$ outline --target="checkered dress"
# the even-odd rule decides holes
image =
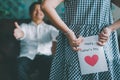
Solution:
[[[68,42],[68,40],[62,32],[60,32],[58,39],[57,51],[53,60],[50,76],[50,80],[120,80],[120,60],[118,46],[116,32],[113,32],[110,37],[110,38],[107,43],[104,47],[104,50],[108,66],[109,70],[110,71],[95,73],[93,74],[81,75],[81,72],[78,59],[78,56],[76,52],[72,50]],[[85,37],[99,34],[101,30],[105,27],[109,26],[113,22],[111,13],[110,6],[111,5],[110,0],[65,0],[65,14],[64,19],[63,19],[70,29],[74,31],[76,36],[77,36],[81,35]]]

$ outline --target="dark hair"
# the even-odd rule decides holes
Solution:
[[[41,5],[42,2],[34,2],[30,5],[29,10],[30,17],[32,15],[34,8],[35,10],[35,5],[38,5],[36,4]]]

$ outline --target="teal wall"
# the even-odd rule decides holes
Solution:
[[[0,0],[0,19],[5,18],[20,18],[24,19],[25,18],[29,18],[28,9],[31,3],[35,1],[38,1],[36,0]]]
[[[24,19],[29,18],[29,14],[28,11],[29,13],[28,9],[31,3],[35,1],[42,1],[40,0],[0,0],[0,19],[4,18],[11,19],[11,18]],[[62,15],[64,12],[64,5],[62,2],[56,9],[60,16],[62,17]]]
[[[24,19],[25,18],[29,18],[29,14],[28,11],[29,13],[28,9],[31,3],[35,1],[42,1],[40,0],[0,0],[0,19],[3,18],[20,18]],[[120,18],[120,14],[119,16],[120,12],[120,8],[119,8],[114,5],[112,7],[113,12],[114,20],[116,20]],[[60,16],[62,17],[62,16],[64,12],[64,5],[62,2],[56,9]]]
[[[65,8],[64,10],[64,3],[61,3],[56,9],[56,10],[62,18],[62,16],[63,16]]]

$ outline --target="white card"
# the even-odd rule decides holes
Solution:
[[[78,54],[80,65],[82,75],[87,74],[96,73],[101,72],[108,71],[107,63],[106,60],[103,48],[104,47],[97,45],[96,41],[97,43],[98,39],[98,36],[88,36],[90,37],[85,37],[83,42],[79,47],[83,50],[78,51]]]

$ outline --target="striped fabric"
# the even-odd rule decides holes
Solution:
[[[78,59],[78,56],[76,52],[72,50],[68,42],[68,39],[64,36],[62,32],[60,32],[58,39],[57,51],[53,60],[50,76],[50,80],[120,80],[120,59],[118,47],[117,38],[116,32],[113,32],[110,37],[109,41],[107,43],[104,47],[104,50],[106,58],[108,65],[109,71],[96,73],[94,74],[81,75],[81,72]],[[111,5],[110,0],[65,0],[65,4],[66,10],[64,19],[63,19],[70,29],[71,29],[75,32],[76,36],[77,36],[81,35],[85,37],[88,36],[97,35],[104,27],[109,26],[113,22],[111,14],[110,5]]]

